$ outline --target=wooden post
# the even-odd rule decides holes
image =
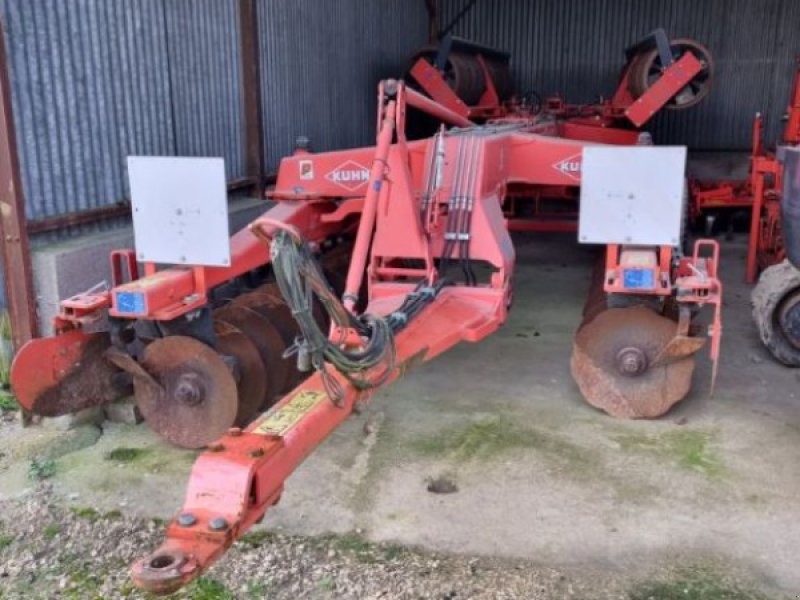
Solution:
[[[7,62],[4,27],[0,22],[0,258],[3,264],[5,292],[11,327],[13,347],[15,351],[38,335],[38,329],[29,242],[26,226],[25,204],[22,185],[13,114],[11,89]],[[24,426],[31,423],[32,415],[22,409],[22,422]]]
[[[259,194],[263,193],[264,183],[264,159],[263,126],[261,111],[261,87],[257,4],[257,0],[239,0],[240,36],[242,91],[244,104],[246,168],[249,178],[255,179]]]

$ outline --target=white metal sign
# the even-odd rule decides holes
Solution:
[[[127,161],[131,196],[136,253],[139,261],[173,264],[212,266],[230,266],[230,249],[225,168],[223,158],[166,157],[130,156]]]
[[[583,243],[660,245],[679,245],[683,225],[686,154],[686,147],[618,146],[586,146],[583,151],[579,227],[579,241]]]

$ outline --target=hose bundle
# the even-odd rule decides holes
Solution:
[[[273,239],[271,246],[271,259],[277,283],[299,327],[301,335],[286,354],[298,354],[298,364],[312,367],[321,373],[327,393],[333,402],[340,406],[344,399],[344,391],[335,377],[328,371],[326,363],[330,363],[358,390],[372,389],[385,383],[395,368],[395,347],[392,327],[387,319],[367,314],[355,316],[346,309],[331,289],[309,246],[305,243],[296,240],[284,230],[280,230]],[[315,295],[343,337],[337,340],[329,339],[328,333],[321,330],[313,316],[312,308]],[[355,330],[365,343],[358,349],[346,348],[344,336],[347,330]]]

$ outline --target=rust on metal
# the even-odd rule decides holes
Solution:
[[[259,352],[254,343],[237,327],[227,322],[217,319],[214,323],[214,329],[216,336],[216,343],[218,352],[235,358],[237,362],[236,366],[238,401],[238,407],[235,422],[236,426],[245,426],[259,414],[263,405],[268,387],[267,373]]]
[[[108,333],[85,333],[81,330],[71,330],[55,338],[42,338],[28,343],[22,347],[15,357],[10,376],[12,387],[17,399],[24,408],[38,415],[49,417],[63,415],[93,406],[101,405],[120,397],[127,389],[127,383],[119,378],[120,371],[104,357],[110,343]]]
[[[238,407],[236,382],[232,373],[219,354],[205,344],[193,338],[182,336],[170,336],[158,340],[148,345],[143,354],[142,366],[163,389],[150,385],[140,378],[134,379],[135,397],[144,418],[152,429],[169,442],[184,448],[202,448],[222,436],[235,423]]]
[[[261,411],[268,408],[280,392],[285,389],[289,376],[289,365],[282,355],[285,350],[285,346],[279,332],[267,317],[248,307],[234,304],[229,304],[214,312],[214,318],[234,325],[251,340],[259,352],[265,370],[267,383],[261,407]]]
[[[591,404],[615,417],[626,418],[654,418],[664,414],[688,393],[694,368],[694,353],[703,345],[693,341],[685,344],[682,340],[672,344],[676,331],[676,323],[643,306],[636,306],[627,308],[610,309],[598,314],[581,328],[576,335],[571,362],[572,374],[586,400]]]
[[[265,317],[277,330],[283,342],[283,350],[281,354],[281,359],[285,364],[288,371],[287,383],[284,392],[292,388],[306,376],[299,372],[294,360],[284,356],[285,350],[292,346],[299,335],[299,328],[290,310],[281,297],[276,297],[274,293],[267,293],[263,285],[255,291],[245,294],[234,300],[231,305],[250,308]]]

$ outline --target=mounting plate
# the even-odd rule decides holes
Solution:
[[[685,188],[686,148],[681,146],[640,147],[598,146],[585,146],[583,151],[578,242],[584,243],[679,246],[681,239],[685,200]]]
[[[127,160],[137,260],[144,262],[206,266],[229,266],[231,261],[225,168],[223,158],[129,156]]]

